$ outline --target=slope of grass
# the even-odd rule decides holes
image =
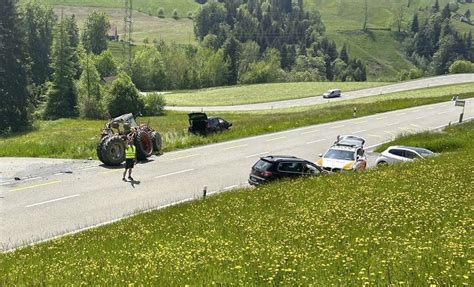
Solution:
[[[417,106],[431,104],[450,100],[453,95],[459,95],[461,90],[470,92],[463,93],[460,98],[474,97],[474,86],[461,89],[457,87],[447,87],[409,92],[384,95],[374,98],[359,99],[346,102],[332,103],[314,106],[270,111],[220,113],[218,114],[233,123],[233,128],[228,132],[206,137],[192,136],[187,135],[188,118],[186,113],[167,112],[166,116],[139,119],[142,122],[150,122],[150,126],[162,133],[164,144],[164,152],[168,151],[206,144],[280,131],[309,125],[329,122],[351,118],[353,106],[358,108],[358,117],[384,112]],[[35,130],[28,132],[7,137],[0,137],[0,157],[5,156],[67,158],[83,159],[91,157],[96,158],[95,149],[101,129],[105,121],[98,121],[67,119],[53,121],[41,121],[36,124]]]
[[[152,15],[157,15],[159,8],[163,8],[166,16],[171,17],[174,9],[176,9],[181,17],[186,17],[188,12],[193,12],[200,6],[193,0],[133,0],[133,9]],[[52,5],[59,5],[80,6],[99,7],[122,8],[124,7],[124,0],[42,0]]]
[[[202,200],[136,216],[113,224],[6,254],[0,254],[0,285],[149,285],[172,286],[185,285],[208,286],[212,285],[343,286],[474,286],[473,233],[474,216],[472,179],[474,155],[474,144],[471,140],[460,152],[450,153],[424,161],[371,170],[363,173],[347,174],[276,183],[252,190],[238,190]],[[444,132],[441,137],[457,137],[467,132],[470,138],[474,138],[474,123],[470,122],[460,133],[454,129]]]
[[[341,88],[343,92],[368,88],[384,85],[387,83],[374,82],[304,82],[302,83],[278,83],[240,86],[213,88],[191,91],[173,93],[164,95],[168,105],[187,106],[195,106],[206,105],[213,106],[246,104],[267,102],[317,96],[321,96],[327,89]]]
[[[159,41],[162,40],[169,42],[173,41],[180,44],[196,43],[194,35],[192,20],[184,17],[178,20],[168,17],[163,19],[140,12],[133,11],[133,29],[132,38],[134,43],[141,45],[146,38],[150,44],[155,40]],[[100,7],[91,7],[58,5],[53,8],[58,17],[62,13],[66,16],[75,15],[79,26],[82,28],[84,22],[89,14],[97,10],[105,12],[109,17],[111,24],[117,27],[119,35],[122,36],[124,28],[123,20],[124,16],[124,10],[120,8]]]

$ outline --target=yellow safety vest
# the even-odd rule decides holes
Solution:
[[[136,149],[134,145],[131,145],[127,147],[125,152],[126,154],[126,159],[134,159],[135,157]]]

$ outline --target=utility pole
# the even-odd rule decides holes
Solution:
[[[125,63],[127,71],[130,73],[131,72],[132,54],[132,17],[132,0],[124,0],[124,10],[125,14],[124,19],[124,30],[122,44],[122,62]]]

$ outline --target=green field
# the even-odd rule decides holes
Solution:
[[[426,89],[385,95],[340,102],[335,102],[313,106],[287,109],[249,112],[234,112],[220,113],[218,114],[233,123],[233,129],[228,132],[206,137],[188,136],[187,131],[188,121],[186,113],[168,112],[165,116],[139,119],[143,122],[150,121],[150,125],[162,134],[165,152],[184,148],[280,131],[299,127],[351,118],[353,106],[358,108],[358,117],[384,112],[417,106],[431,104],[450,100],[454,95],[458,95],[462,98],[474,97],[474,86],[465,84],[447,87]],[[63,119],[55,121],[37,121],[34,130],[20,134],[16,134],[8,137],[0,137],[0,157],[11,156],[34,157],[64,158],[85,159],[91,157],[96,158],[95,150],[99,135],[105,121],[99,121],[68,119]]]
[[[143,12],[150,15],[157,15],[159,8],[163,8],[166,16],[170,18],[175,8],[181,17],[186,17],[189,12],[193,12],[200,6],[193,0],[133,0],[133,9]],[[79,6],[120,8],[124,7],[124,0],[43,0],[43,1],[52,5],[60,5]]]
[[[293,99],[317,96],[320,96],[329,89],[339,88],[343,91],[350,91],[374,87],[383,85],[388,83],[376,82],[304,82],[302,83],[278,83],[240,86],[213,88],[192,91],[178,92],[164,95],[168,104],[172,106],[197,106],[204,105],[209,106],[232,105],[258,103]]]
[[[474,122],[435,134],[439,138],[455,138],[467,142],[462,148],[427,160],[375,169],[360,173],[344,174],[277,183],[250,190],[243,189],[132,217],[113,224],[0,255],[0,285],[114,285],[205,286],[218,285],[261,286],[474,286],[473,238],[474,204],[472,180],[474,155],[474,142],[464,140],[474,138]],[[411,137],[418,143],[426,137]]]

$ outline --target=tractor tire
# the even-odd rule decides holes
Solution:
[[[111,136],[104,141],[102,145],[101,152],[101,157],[102,157],[101,161],[105,164],[109,166],[119,166],[125,159],[125,149],[126,145],[124,140],[119,136]]]
[[[157,154],[161,152],[162,146],[162,140],[161,135],[157,132],[153,131],[151,134],[153,145],[154,152]]]
[[[137,133],[135,140],[135,144],[137,152],[137,159],[140,160],[145,160],[153,154],[153,142],[149,134],[143,130],[139,130]]]
[[[96,151],[98,159],[102,162],[104,162],[104,160],[102,154],[102,148],[104,143],[109,137],[110,136],[105,136],[101,138],[96,148]]]

